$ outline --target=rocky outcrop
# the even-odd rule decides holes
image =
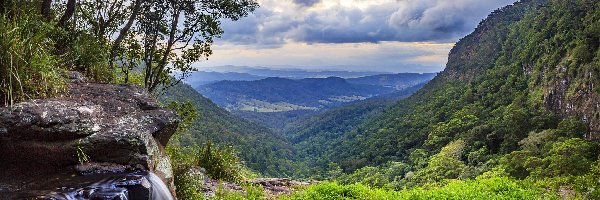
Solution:
[[[60,97],[23,102],[10,107],[0,108],[0,172],[0,192],[12,190],[26,190],[27,186],[20,186],[13,181],[22,178],[27,181],[26,174],[39,171],[60,172],[79,169],[83,173],[90,173],[124,171],[148,171],[156,173],[165,183],[172,186],[173,176],[169,160],[163,149],[178,125],[178,118],[174,112],[160,108],[159,102],[142,88],[132,85],[117,85],[85,83],[85,78],[71,75],[73,80],[69,87],[68,93]],[[74,167],[82,162],[91,162],[85,166]]]
[[[228,182],[212,179],[206,175],[204,168],[194,168],[189,169],[186,175],[194,178],[202,182],[202,187],[198,189],[204,194],[207,199],[214,197],[220,189],[222,189],[231,192],[241,193],[242,195],[246,195],[246,191],[242,185],[249,184],[262,187],[263,192],[268,199],[277,199],[278,196],[292,194],[293,192],[317,183],[316,181],[306,182],[293,180],[286,178],[262,178],[244,181],[242,184]]]

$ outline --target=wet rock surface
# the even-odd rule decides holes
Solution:
[[[142,88],[132,85],[117,85],[85,83],[85,77],[74,74],[67,93],[60,97],[23,102],[10,107],[0,108],[0,195],[38,189],[28,183],[41,177],[48,178],[54,174],[79,174],[93,175],[98,174],[149,171],[156,173],[173,190],[173,175],[164,147],[175,130],[179,121],[178,117],[171,111],[160,108],[159,103]],[[89,161],[94,162],[76,167],[81,161]]]
[[[275,199],[281,195],[289,195],[293,192],[319,182],[313,181],[309,182],[293,180],[286,178],[263,178],[248,180],[241,183],[234,183],[217,180],[209,178],[205,173],[205,170],[201,168],[193,168],[188,171],[188,175],[195,177],[201,181],[203,186],[200,192],[202,192],[206,198],[214,197],[219,189],[223,189],[229,191],[241,193],[245,195],[244,184],[249,184],[261,186],[265,195],[269,199]]]
[[[249,183],[257,185],[261,185],[267,194],[274,196],[281,195],[288,195],[299,188],[306,187],[317,182],[306,182],[293,180],[286,178],[264,178],[262,179],[258,179],[247,181]]]

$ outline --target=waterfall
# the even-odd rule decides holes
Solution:
[[[151,191],[152,189],[151,195],[151,199],[154,200],[173,200],[172,194],[170,192],[168,188],[165,184],[158,176],[151,172],[150,171],[146,177],[147,179],[151,184]]]
[[[75,177],[80,182],[89,183],[84,185],[70,185],[74,183],[66,180],[61,183],[59,188],[55,188],[54,191],[47,191],[40,195],[35,195],[39,198],[57,200],[78,200],[101,199],[120,200],[141,199],[156,200],[173,200],[173,197],[165,183],[155,174],[151,172],[132,172],[134,173],[108,174],[97,174]],[[147,188],[147,190],[139,190],[139,188]]]

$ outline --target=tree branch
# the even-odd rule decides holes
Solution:
[[[64,30],[67,21],[74,15],[75,11],[76,4],[76,0],[68,0],[66,5],[66,9],[65,12],[60,19],[58,23],[59,27],[63,28]]]
[[[46,22],[47,20],[47,22],[51,20],[50,10],[51,8],[52,0],[43,0],[41,10],[42,17],[43,17]],[[4,2],[3,0],[2,2]]]
[[[114,59],[116,56],[117,51],[119,48],[123,40],[128,33],[134,22],[136,20],[140,10],[141,10],[141,6],[143,2],[143,0],[135,0],[134,5],[134,7],[130,16],[126,24],[120,31],[118,36],[113,43],[113,44],[110,51],[109,66],[110,68],[114,70]]]

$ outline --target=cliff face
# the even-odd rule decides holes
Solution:
[[[86,83],[79,81],[75,81],[69,85],[69,92],[61,97],[23,102],[8,108],[0,108],[0,172],[0,192],[14,190],[29,190],[28,186],[13,181],[20,178],[28,180],[27,174],[35,174],[41,171],[51,173],[79,172],[84,174],[105,173],[123,173],[129,171],[148,171],[156,173],[165,183],[172,186],[173,176],[168,157],[163,149],[178,125],[178,118],[172,111],[161,109],[157,101],[142,88],[131,85],[115,85]]]
[[[438,77],[446,81],[459,81],[472,82],[486,70],[495,66],[495,61],[502,52],[503,45],[509,33],[509,27],[514,23],[522,19],[529,10],[536,9],[544,4],[545,0],[524,0],[497,10],[492,13],[478,25],[474,32],[459,40],[449,54],[447,65],[445,69]]]
[[[557,114],[562,118],[577,117],[589,125],[589,132],[585,134],[586,138],[595,140],[600,139],[600,91],[597,87],[600,82],[600,53],[598,49],[600,42],[600,3],[591,0],[575,2],[560,0],[524,0],[493,12],[487,19],[482,21],[474,32],[460,40],[450,52],[447,67],[435,81],[445,84],[458,81],[469,84],[473,87],[480,87],[491,81],[502,81],[509,82],[511,77],[521,80],[510,87],[527,94],[527,103],[533,107],[542,107]],[[502,88],[490,88],[486,93],[501,93]],[[503,83],[505,88],[510,85]]]

